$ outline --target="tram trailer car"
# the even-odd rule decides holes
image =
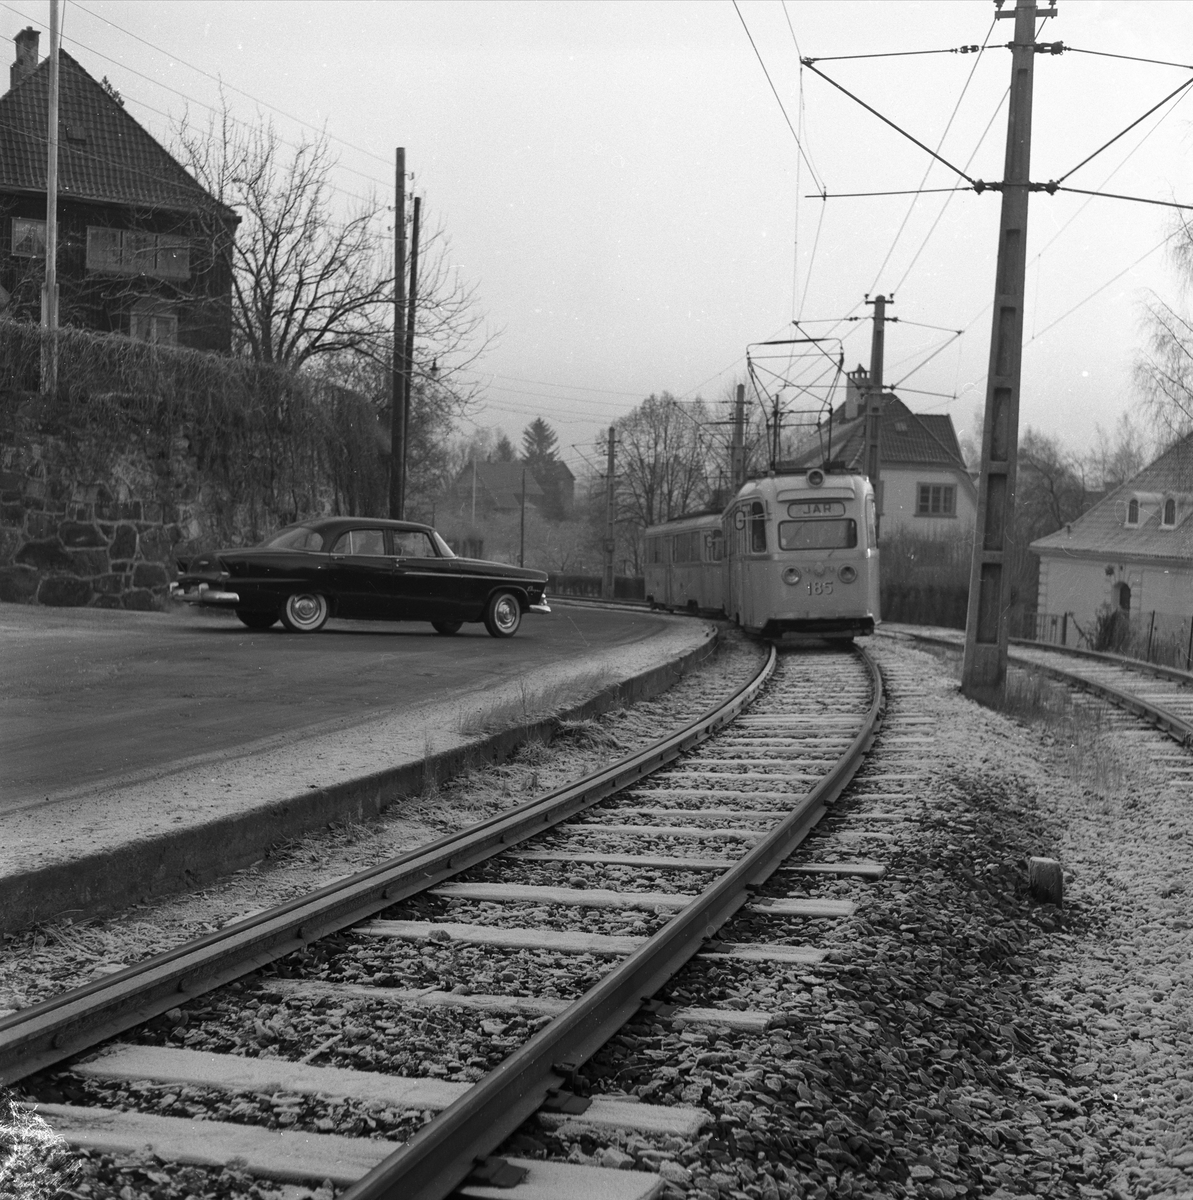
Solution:
[[[879,618],[879,554],[876,542],[876,514],[873,487],[863,475],[811,469],[805,473],[772,475],[745,483],[727,508],[723,518],[726,555],[725,612],[746,631],[769,639],[791,634],[850,636],[871,634]]]
[[[721,510],[687,516],[649,527],[644,531],[645,549],[645,593],[652,607],[725,616],[725,546]]]

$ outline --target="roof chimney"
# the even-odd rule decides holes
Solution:
[[[30,25],[13,37],[16,44],[16,59],[10,67],[10,88],[14,87],[37,69],[39,58],[38,50],[40,36],[39,32]]]

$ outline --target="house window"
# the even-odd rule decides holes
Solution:
[[[22,257],[44,257],[46,252],[46,224],[44,220],[36,220],[24,218],[12,218],[12,255]]]
[[[170,309],[152,301],[142,301],[135,306],[130,314],[130,337],[156,344],[177,345],[177,316]]]
[[[1139,502],[1137,498],[1133,498],[1128,502],[1126,524],[1129,526],[1138,526],[1139,522]]]
[[[941,516],[955,516],[956,485],[926,484],[918,484],[918,490],[916,515]]]
[[[110,274],[141,275],[164,279],[185,280],[190,278],[189,253],[189,239],[175,235],[88,226],[86,264],[88,270]]]
[[[1173,528],[1176,523],[1176,500],[1170,497],[1164,500],[1161,527]]]

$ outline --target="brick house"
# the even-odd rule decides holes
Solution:
[[[59,64],[58,272],[60,324],[224,354],[231,349],[231,252],[238,215],[210,195],[71,55],[61,50]],[[49,60],[38,61],[39,33],[30,27],[16,35],[16,57],[10,69],[10,88],[0,99],[0,313],[19,320],[38,322],[44,276]]]

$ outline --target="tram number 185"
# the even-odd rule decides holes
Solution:
[[[810,596],[833,595],[833,583],[830,581],[809,581],[807,585],[807,594]]]

